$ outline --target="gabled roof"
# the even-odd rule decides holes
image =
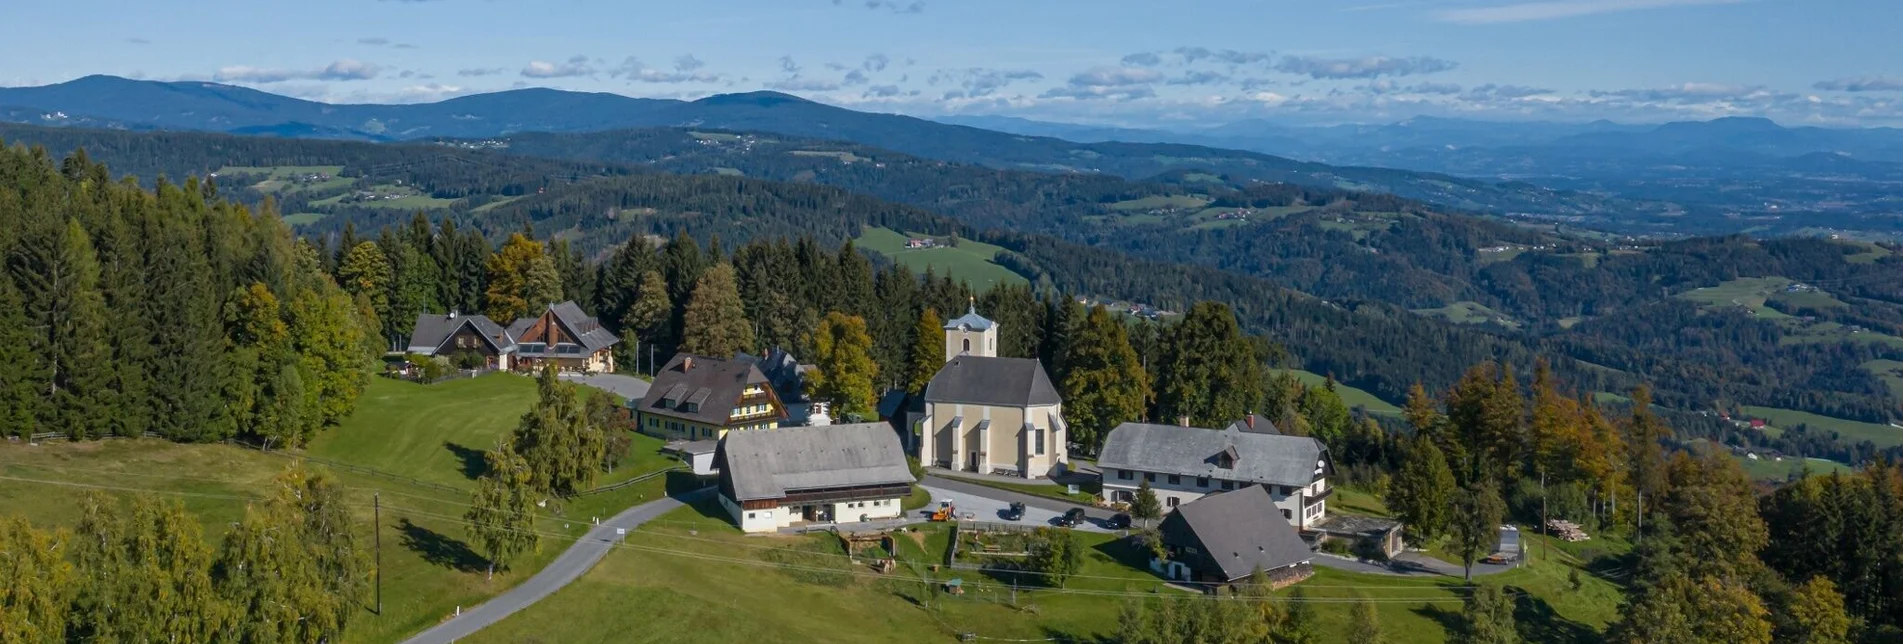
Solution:
[[[1111,431],[1106,439],[1098,463],[1100,467],[1192,476],[1208,476],[1224,479],[1292,486],[1307,485],[1326,472],[1327,453],[1322,444],[1313,438],[1246,432],[1235,426],[1222,430],[1139,423],[1124,423]],[[1217,455],[1233,449],[1233,468],[1219,468]]]
[[[716,463],[730,482],[735,501],[744,501],[783,498],[792,493],[827,489],[883,485],[903,485],[915,482],[896,434],[886,423],[860,423],[856,424],[798,427],[767,430],[730,432],[722,440]]]
[[[923,395],[927,403],[952,403],[1020,407],[1060,404],[1061,397],[1040,363],[1033,359],[970,356],[964,355],[954,358],[945,364],[929,383]]]
[[[484,315],[437,314],[421,313],[413,326],[407,351],[424,355],[433,355],[455,334],[465,327],[472,327],[499,353],[507,353],[515,349],[514,335],[510,334]]]
[[[619,338],[600,325],[596,319],[588,316],[573,300],[549,305],[542,313],[553,313],[556,319],[578,343],[582,348],[582,354],[591,354],[618,343]],[[539,312],[536,316],[522,318],[515,321],[508,327],[509,336],[520,339],[541,316]],[[556,355],[551,349],[535,355]]]
[[[1212,562],[1227,581],[1234,581],[1248,576],[1258,569],[1268,571],[1295,565],[1311,560],[1313,553],[1287,519],[1283,518],[1268,491],[1259,486],[1250,486],[1234,491],[1209,495],[1180,506],[1166,519],[1163,529],[1166,540],[1179,540],[1169,545],[1181,547],[1182,527],[1194,537],[1207,561]]]
[[[715,426],[725,426],[729,424],[732,411],[749,385],[765,386],[769,384],[757,368],[749,363],[679,353],[656,374],[648,393],[634,409],[643,413],[652,413]],[[687,410],[690,402],[698,406],[692,411]]]
[[[965,315],[947,322],[943,328],[947,330],[962,329],[978,331],[990,330],[996,323],[977,314],[974,305]]]

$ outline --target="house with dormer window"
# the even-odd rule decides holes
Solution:
[[[786,418],[785,408],[772,387],[771,381],[751,362],[681,354],[676,356],[657,373],[645,397],[633,405],[638,429],[643,433],[671,440],[717,440],[734,430],[776,429]]]
[[[560,370],[610,374],[616,369],[611,348],[621,340],[573,302],[550,304],[536,317],[521,318],[505,327],[483,315],[460,315],[454,311],[444,314],[420,313],[412,328],[407,353],[448,358],[471,353],[482,357],[487,368],[507,370],[535,371],[550,363]]]
[[[1326,480],[1331,471],[1331,461],[1324,445],[1315,438],[1279,435],[1263,421],[1248,419],[1221,429],[1125,422],[1108,434],[1098,463],[1105,497],[1114,502],[1131,503],[1141,485],[1147,482],[1167,512],[1209,495],[1254,487],[1264,488],[1283,518],[1299,529],[1308,529],[1326,516],[1326,501],[1333,493]]]

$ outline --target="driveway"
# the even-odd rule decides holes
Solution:
[[[929,513],[938,506],[939,501],[951,500],[960,519],[970,514],[972,520],[999,523],[1012,523],[1032,527],[1055,526],[1057,519],[1070,507],[1054,508],[1032,506],[1027,500],[1024,517],[1016,522],[1005,521],[1003,514],[1014,499],[997,497],[1013,493],[974,485],[980,492],[940,486],[944,479],[929,478],[920,486],[931,494],[933,503],[925,508],[914,511],[914,515]],[[1100,532],[1113,532],[1102,526],[1102,521],[1110,515],[1106,514],[1101,517],[1091,516],[1092,520],[1076,527],[1079,531]]]
[[[524,582],[494,598],[407,640],[410,644],[446,644],[471,635],[547,597],[576,579],[593,567],[613,546],[618,539],[617,529],[632,531],[646,522],[712,493],[715,488],[709,487],[675,497],[659,499],[623,511],[592,529],[545,568]]]
[[[561,379],[589,386],[609,392],[627,400],[639,400],[645,397],[650,387],[650,382],[630,376],[615,374],[579,374],[565,373],[560,375]]]
[[[1401,576],[1440,576],[1463,577],[1464,573],[1460,564],[1443,561],[1414,552],[1405,552],[1386,562],[1351,559],[1317,552],[1311,561],[1313,565],[1360,573]],[[1511,570],[1516,566],[1476,563],[1473,570],[1474,577],[1496,574]]]

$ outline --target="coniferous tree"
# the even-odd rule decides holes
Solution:
[[[1496,486],[1486,482],[1480,482],[1469,486],[1457,494],[1450,518],[1450,533],[1453,538],[1452,548],[1461,557],[1466,580],[1471,581],[1473,564],[1492,552],[1496,543],[1500,524],[1506,511]]]
[[[1228,306],[1214,302],[1200,302],[1192,307],[1182,320],[1165,329],[1163,357],[1157,370],[1157,418],[1173,420],[1185,415],[1196,426],[1222,426],[1244,416],[1259,397],[1260,370],[1254,345],[1242,334]]]
[[[810,341],[814,349],[813,359],[816,370],[806,377],[816,400],[830,403],[835,416],[842,418],[872,418],[876,414],[874,385],[880,368],[870,355],[872,342],[863,319],[834,311],[823,320]]]
[[[743,305],[739,296],[732,265],[721,263],[707,270],[697,283],[683,313],[682,351],[725,359],[740,351],[752,350],[755,340],[751,323],[746,319]]]
[[[1289,596],[1287,609],[1281,623],[1274,633],[1274,641],[1286,644],[1317,644],[1321,641],[1320,624],[1305,589],[1299,587]]]
[[[1139,488],[1130,506],[1129,511],[1131,518],[1138,520],[1146,527],[1153,521],[1162,516],[1162,508],[1158,498],[1147,479],[1139,483]]]
[[[100,283],[106,306],[112,313],[108,332],[113,372],[111,386],[117,403],[107,431],[117,436],[138,436],[153,429],[155,424],[151,376],[158,368],[159,357],[152,346],[154,326],[149,316],[150,299],[145,262],[146,249],[136,221],[154,216],[149,207],[140,207],[134,212],[115,217],[110,216],[95,226],[94,244],[99,250],[101,273]],[[25,368],[34,373],[38,369],[30,363]]]
[[[540,539],[535,531],[535,501],[538,496],[528,463],[515,453],[509,443],[504,440],[485,455],[486,471],[478,480],[470,508],[465,517],[471,534],[488,561],[488,574],[491,578],[498,567],[506,569],[516,556],[536,549]]]
[[[524,283],[523,299],[528,304],[526,314],[536,314],[550,305],[564,300],[564,286],[563,277],[554,258],[549,255],[544,254],[531,261]]]
[[[353,297],[360,296],[368,299],[379,320],[391,320],[390,295],[395,280],[391,260],[375,241],[364,241],[347,251],[340,261],[337,271],[337,284]]]
[[[45,360],[48,381],[40,409],[39,425],[54,428],[76,439],[99,435],[106,426],[115,405],[110,386],[112,378],[104,301],[98,289],[99,267],[89,238],[77,220],[69,220],[48,238],[25,244],[25,270],[17,273],[34,329],[40,331],[29,346]]]
[[[10,367],[0,370],[0,436],[25,436],[34,432],[42,393],[47,389],[46,373],[41,355],[32,349],[34,343],[24,303],[11,278],[0,270],[0,363]]]
[[[1387,500],[1388,506],[1406,526],[1405,534],[1409,542],[1417,546],[1425,545],[1438,537],[1447,529],[1452,505],[1458,489],[1453,473],[1435,443],[1423,437],[1417,437],[1411,446],[1401,469],[1391,484]]]
[[[1386,638],[1381,629],[1377,612],[1373,603],[1364,599],[1353,603],[1351,610],[1351,621],[1347,641],[1356,644],[1384,644]]]
[[[1149,378],[1129,342],[1127,328],[1112,316],[1104,306],[1093,308],[1077,326],[1069,345],[1066,360],[1067,376],[1061,381],[1065,403],[1065,413],[1071,440],[1094,452],[1108,433],[1119,424],[1141,419],[1151,396]]]
[[[913,337],[907,357],[907,366],[902,385],[911,396],[922,396],[926,387],[945,363],[944,332],[944,323],[935,309],[927,307],[921,313],[913,329]]]
[[[236,431],[220,397],[227,379],[221,311],[223,291],[218,291],[209,276],[211,269],[200,232],[180,217],[161,216],[145,234],[150,244],[146,268],[148,318],[153,321],[151,347],[157,358],[150,371],[155,431],[176,440],[205,441],[226,439]],[[160,184],[161,204],[172,190]]]
[[[637,233],[630,236],[599,269],[595,309],[599,317],[623,338],[639,334],[642,329],[632,329],[624,324],[629,310],[644,292],[645,274],[658,268],[658,261],[652,246],[643,234]],[[643,341],[652,341],[649,337],[641,336]]]
[[[641,276],[638,288],[633,300],[621,317],[621,329],[647,345],[670,345],[672,340],[667,333],[673,307],[666,284],[660,273],[656,271],[648,271]],[[625,342],[621,344],[631,346],[635,343]]]
[[[1462,627],[1454,639],[1462,644],[1518,644],[1520,640],[1514,618],[1514,603],[1500,588],[1490,585],[1481,585],[1474,588],[1465,603],[1462,615]]]
[[[412,243],[399,242],[391,248],[385,248],[393,271],[393,281],[389,295],[388,316],[382,316],[384,336],[397,338],[407,336],[419,313],[440,312],[444,310],[438,298],[438,286],[441,281],[440,270],[429,254]]]

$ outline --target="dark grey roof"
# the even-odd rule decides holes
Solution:
[[[547,306],[544,312],[552,311],[560,322],[576,339],[584,354],[591,354],[618,343],[619,338],[600,325],[596,319],[587,315],[572,300]],[[508,328],[509,335],[513,338],[519,338],[540,318],[540,314],[532,317],[524,317],[513,322]],[[532,357],[557,356],[555,352],[551,350],[533,354],[525,353],[523,355]]]
[[[1228,427],[1249,433],[1278,435],[1282,433],[1275,425],[1266,418],[1251,415],[1252,417],[1236,421]]]
[[[981,331],[988,330],[994,326],[994,322],[977,314],[974,306],[965,315],[947,322],[944,326],[944,330],[963,329]]]
[[[506,353],[515,348],[514,337],[484,315],[467,315],[422,313],[418,315],[410,336],[408,352],[432,356],[454,334],[464,327],[471,325],[501,353]]]
[[[721,450],[716,459],[724,477],[728,477],[736,501],[784,498],[790,493],[837,488],[910,484],[914,481],[896,434],[883,422],[728,432],[721,442]]]
[[[970,356],[965,354],[948,361],[933,378],[925,390],[924,399],[931,403],[953,403],[1016,407],[1059,404],[1061,397],[1040,363],[1033,359]]]
[[[1314,481],[1326,467],[1327,454],[1322,444],[1314,438],[1244,432],[1235,426],[1222,430],[1139,423],[1125,423],[1110,431],[1097,464],[1102,468],[1197,476],[1292,486],[1306,485]],[[1234,448],[1235,460],[1231,469],[1220,468],[1215,455]]]
[[[747,363],[679,353],[655,377],[652,385],[635,410],[644,413],[652,413],[715,426],[729,425],[731,413],[749,384],[768,385],[766,379],[754,365]],[[687,411],[689,399],[699,400],[696,411]],[[686,366],[691,359],[692,369]],[[664,399],[672,404],[663,405]]]
[[[737,351],[734,360],[754,363],[767,378],[784,401],[804,400],[805,396],[803,391],[806,371],[812,366],[800,364],[796,358],[789,353],[779,348],[773,348],[763,356]]]
[[[1283,518],[1268,491],[1260,486],[1250,486],[1234,491],[1209,495],[1178,507],[1167,521],[1181,521],[1201,544],[1203,550],[1227,580],[1233,581],[1248,576],[1258,569],[1268,571],[1299,564],[1312,559],[1313,553],[1287,519]]]

